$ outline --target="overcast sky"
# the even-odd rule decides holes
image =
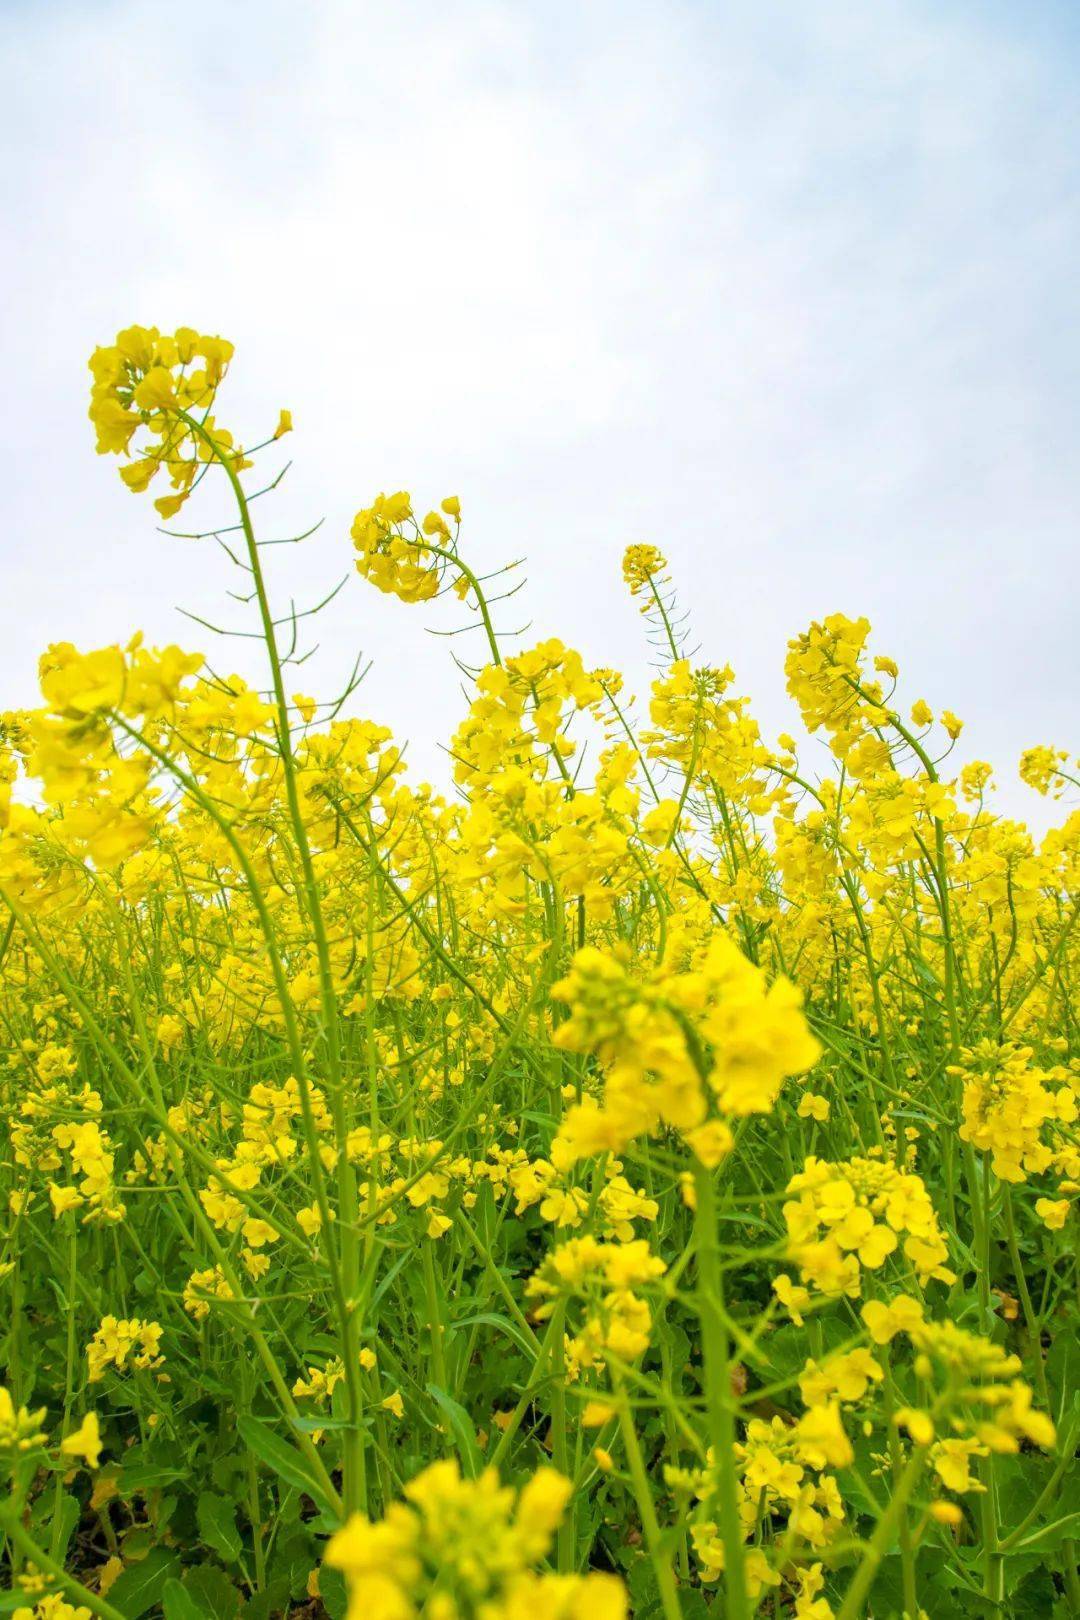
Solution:
[[[462,497],[465,549],[479,569],[525,555],[530,585],[505,614],[645,683],[649,655],[618,575],[624,545],[651,539],[668,553],[705,660],[732,663],[769,736],[791,724],[782,671],[786,639],[829,610],[870,616],[878,648],[900,659],[907,694],[965,717],[964,754],[1000,765],[1002,806],[1042,823],[1040,803],[1014,780],[1019,749],[1035,741],[1077,746],[1078,250],[1080,231],[1080,24],[1072,4],[942,0],[748,0],[744,3],[386,0],[189,0],[185,3],[0,3],[5,251],[0,273],[5,373],[0,708],[34,700],[36,656],[49,641],[179,640],[234,668],[244,659],[176,616],[174,603],[215,619],[228,578],[212,548],[156,535],[151,503],[125,491],[86,422],[87,353],[131,321],[222,332],[238,349],[217,416],[249,443],[291,407],[293,473],[261,517],[268,535],[327,520],[305,548],[272,552],[285,595],[317,596],[350,566],[349,521],[381,489],[409,488],[422,511],[450,492]],[[426,776],[463,707],[448,644],[425,633],[456,616],[390,602],[355,577],[322,622],[319,685],[327,692],[361,649],[375,661],[353,709],[393,726]]]

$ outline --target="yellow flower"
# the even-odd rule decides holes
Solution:
[[[133,395],[134,403],[144,410],[167,410],[175,408],[177,402],[172,373],[165,366],[158,365],[151,368],[136,385]]]
[[[931,1450],[931,1463],[934,1470],[947,1488],[959,1494],[971,1491],[979,1492],[985,1489],[971,1474],[972,1459],[988,1455],[988,1449],[969,1438],[941,1439]]]
[[[871,1269],[877,1269],[897,1247],[897,1240],[895,1234],[888,1226],[876,1225],[869,1230],[856,1246],[860,1261],[863,1265]]]
[[[858,1348],[849,1352],[830,1355],[820,1367],[814,1360],[809,1361],[799,1377],[800,1390],[804,1401],[808,1406],[820,1405],[835,1394],[843,1403],[860,1401],[872,1382],[880,1382],[884,1376],[883,1369],[867,1350]]]
[[[623,577],[633,596],[642,592],[649,583],[662,575],[667,567],[667,561],[657,547],[646,544],[634,544],[627,548],[623,557]]]
[[[909,1295],[899,1294],[890,1303],[874,1300],[865,1301],[860,1313],[873,1341],[880,1345],[888,1344],[899,1333],[909,1333],[923,1322],[923,1307]]]
[[[155,1033],[159,1044],[166,1054],[171,1053],[182,1041],[185,1031],[185,1027],[181,1020],[170,1014],[164,1014],[158,1022]]]
[[[773,1280],[772,1287],[780,1302],[784,1305],[796,1326],[803,1326],[803,1312],[809,1308],[812,1297],[808,1289],[792,1282],[791,1278],[786,1273],[782,1273]]]
[[[487,1468],[474,1480],[463,1479],[456,1461],[444,1460],[428,1467],[405,1487],[405,1503],[392,1503],[381,1520],[373,1522],[356,1513],[330,1540],[325,1555],[326,1566],[344,1572],[349,1596],[348,1620],[413,1620],[421,1613],[435,1620],[462,1620],[466,1611],[447,1599],[452,1591],[467,1593],[468,1613],[503,1620],[534,1614],[541,1620],[626,1620],[625,1594],[621,1582],[605,1574],[555,1575],[534,1572],[533,1565],[545,1558],[573,1487],[552,1469],[541,1468],[520,1492],[501,1485],[493,1469]]]
[[[278,1241],[278,1233],[270,1224],[257,1217],[252,1217],[245,1220],[242,1227],[244,1238],[250,1248],[258,1249]]]
[[[87,1348],[89,1383],[100,1381],[110,1364],[118,1371],[151,1369],[160,1366],[164,1358],[158,1353],[162,1329],[159,1324],[138,1319],[120,1319],[110,1315],[104,1317]]]
[[[166,468],[175,493],[155,500],[156,509],[165,519],[175,515],[189,495],[201,464],[211,458],[232,462],[237,470],[249,464],[226,430],[217,426],[209,413],[233,352],[231,343],[180,327],[171,338],[154,328],[131,327],[117,334],[115,345],[96,349],[89,362],[93,378],[89,415],[96,431],[98,453],[130,457],[120,476],[135,493],[146,489],[161,467]],[[149,438],[133,451],[132,440],[141,431]],[[205,362],[198,370],[187,369],[198,356]],[[199,414],[199,427],[192,426],[192,412]]]
[[[92,1411],[87,1413],[79,1427],[64,1438],[60,1449],[66,1455],[84,1458],[90,1468],[98,1467],[102,1444],[97,1414]]]
[[[85,1200],[76,1188],[69,1186],[63,1187],[51,1182],[49,1188],[49,1195],[54,1214],[57,1219],[70,1210],[80,1207]]]
[[[684,1138],[694,1154],[707,1169],[713,1169],[729,1155],[734,1146],[734,1134],[728,1124],[718,1120],[710,1120],[683,1133]]]
[[[1068,1199],[1055,1200],[1041,1198],[1036,1201],[1035,1208],[1036,1213],[1049,1229],[1056,1230],[1063,1228],[1068,1215],[1070,1204]]]
[[[810,1408],[797,1423],[796,1442],[800,1457],[812,1467],[819,1469],[827,1465],[836,1468],[847,1467],[854,1459],[854,1451],[843,1427],[838,1402],[832,1401]]]
[[[1066,751],[1044,746],[1035,746],[1024,751],[1020,759],[1019,773],[1023,781],[1044,796],[1051,794],[1059,796],[1065,785],[1062,769],[1069,757]]]
[[[811,1118],[819,1122],[824,1122],[828,1120],[830,1112],[830,1103],[826,1097],[810,1092],[804,1092],[800,1100],[797,1110],[799,1117],[806,1118]]]
[[[915,1443],[922,1447],[928,1446],[933,1442],[935,1431],[933,1422],[928,1413],[918,1409],[909,1407],[901,1407],[895,1412],[894,1421],[897,1426],[905,1428]]]
[[[46,1409],[42,1408],[32,1413],[24,1407],[16,1408],[9,1390],[4,1386],[0,1386],[0,1450],[11,1450],[22,1452],[38,1449],[46,1441],[42,1425],[46,1415]]]

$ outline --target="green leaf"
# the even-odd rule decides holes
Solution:
[[[681,1608],[683,1620],[709,1620],[710,1612],[708,1600],[703,1592],[699,1589],[685,1592],[681,1597]]]
[[[1049,1570],[1041,1565],[1033,1571],[1027,1573],[1014,1591],[1010,1592],[1009,1612],[1010,1620],[1042,1620],[1055,1612],[1056,1591],[1053,1578]]]
[[[165,1586],[180,1569],[181,1563],[178,1554],[159,1547],[151,1550],[145,1558],[123,1570],[109,1591],[109,1601],[124,1614],[127,1620],[135,1620],[161,1600]]]
[[[66,1493],[59,1498],[59,1539],[54,1553],[61,1563],[64,1559],[71,1537],[81,1517],[82,1509],[76,1497]],[[47,1491],[40,1497],[32,1519],[33,1529],[42,1543],[51,1544],[54,1501],[52,1491]]]
[[[1003,1536],[1020,1524],[1036,1501],[1050,1475],[1053,1465],[1050,1459],[1033,1453],[998,1458],[995,1467],[995,1484],[997,1496],[998,1522]]]
[[[227,1620],[228,1616],[235,1615],[240,1603],[240,1595],[223,1570],[216,1565],[210,1563],[188,1568],[184,1573],[183,1586],[213,1620]]]
[[[169,1578],[165,1583],[162,1594],[162,1604],[165,1620],[214,1620],[213,1611],[206,1609],[191,1591],[174,1578]]]
[[[1062,1540],[1076,1537],[1080,1532],[1080,1512],[1070,1512],[1052,1523],[1037,1529],[1017,1543],[1015,1549],[1017,1553],[1029,1554],[1038,1551],[1045,1551],[1059,1546]]]
[[[239,1558],[242,1548],[241,1538],[237,1529],[234,1504],[226,1498],[211,1492],[204,1492],[199,1495],[196,1508],[199,1531],[205,1543],[227,1563],[233,1563]]]
[[[118,1554],[125,1565],[141,1561],[158,1544],[151,1526],[147,1524],[141,1525],[133,1525],[122,1533]]]
[[[412,1257],[411,1249],[405,1249],[399,1257],[386,1269],[373,1293],[371,1303],[372,1309],[379,1303],[389,1290],[398,1275]]]
[[[317,1417],[307,1418],[299,1417],[293,1420],[293,1428],[298,1433],[312,1434],[316,1433],[341,1431],[351,1426],[351,1420],[343,1417],[328,1416],[324,1413],[320,1413]],[[334,1395],[338,1394],[335,1388]]]
[[[531,1342],[523,1329],[507,1315],[491,1312],[482,1312],[474,1315],[458,1319],[449,1325],[450,1333],[476,1325],[489,1325],[502,1332],[514,1342],[532,1362],[536,1359],[537,1347],[535,1342]]]
[[[64,1561],[71,1538],[82,1516],[82,1507],[79,1501],[73,1496],[65,1494],[61,1500],[61,1520],[60,1537],[55,1549],[55,1555],[60,1562]]]
[[[1080,1380],[1080,1333],[1060,1331],[1056,1334],[1050,1346],[1046,1362],[1048,1380],[1057,1396],[1058,1412],[1050,1414],[1057,1417],[1060,1426],[1069,1402],[1074,1400]]]
[[[308,1579],[317,1560],[314,1539],[305,1527],[297,1526],[293,1531],[283,1537],[279,1536],[274,1546],[268,1572],[271,1579],[281,1576],[287,1582],[289,1594],[296,1601],[306,1600]]]
[[[426,1390],[438,1404],[449,1421],[464,1473],[469,1478],[476,1478],[482,1470],[483,1463],[472,1422],[464,1408],[436,1384],[429,1383]]]
[[[118,1486],[123,1497],[129,1497],[137,1492],[142,1493],[182,1480],[185,1476],[182,1470],[174,1467],[148,1462],[122,1467],[118,1477]]]
[[[242,1415],[238,1420],[238,1430],[245,1445],[270,1468],[273,1473],[291,1485],[307,1493],[322,1506],[330,1507],[324,1489],[312,1473],[306,1459],[300,1451],[276,1434],[268,1424],[249,1415]]]
[[[347,1608],[347,1594],[343,1575],[341,1571],[327,1568],[324,1564],[319,1571],[319,1591],[321,1601],[331,1620],[344,1620]]]
[[[287,1580],[282,1577],[276,1577],[270,1581],[264,1589],[254,1594],[245,1604],[241,1612],[241,1620],[271,1620],[289,1607],[289,1589]]]

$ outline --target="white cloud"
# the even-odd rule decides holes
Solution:
[[[50,639],[113,640],[139,623],[151,638],[200,640],[172,614],[174,600],[214,617],[224,575],[208,550],[154,536],[149,513],[94,456],[85,411],[84,354],[131,319],[220,329],[239,345],[220,416],[249,437],[288,403],[297,419],[296,467],[267,522],[281,534],[325,512],[325,530],[298,553],[277,553],[285,591],[313,593],[348,566],[348,519],[378,489],[406,485],[423,503],[461,492],[470,549],[482,566],[527,553],[535,632],[561,634],[594,660],[644,670],[638,620],[618,587],[618,559],[628,539],[656,539],[671,556],[705,656],[732,662],[769,730],[789,724],[781,668],[786,637],[829,609],[868,613],[917,695],[965,714],[973,753],[997,759],[1007,778],[1024,743],[1069,739],[1074,685],[1077,334],[1072,319],[1078,153],[1068,22],[1023,37],[1024,18],[957,4],[513,4],[190,4],[179,18],[133,0],[101,7],[10,8],[4,16],[6,211],[20,242],[1,270],[7,354],[4,701],[29,701],[37,652]],[[355,642],[376,658],[360,706],[411,739],[413,756],[429,771],[462,706],[446,644],[423,635],[424,613],[388,603],[354,580],[323,624],[326,680],[347,669]],[[1006,801],[1039,818],[1027,795],[1010,787]]]

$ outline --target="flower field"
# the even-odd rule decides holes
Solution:
[[[1076,1243],[1080,1164],[1080,817],[1076,761],[1048,745],[1024,753],[1020,775],[1062,811],[1042,842],[989,808],[990,765],[950,763],[962,721],[911,692],[862,619],[834,615],[791,639],[785,673],[800,736],[765,740],[728,667],[698,663],[660,550],[633,544],[622,569],[660,669],[636,702],[621,678],[555,640],[506,645],[486,587],[500,561],[467,553],[456,496],[421,517],[406,493],[379,495],[351,528],[358,583],[417,605],[456,594],[463,638],[451,643],[467,690],[442,792],[411,784],[394,738],[343,694],[307,695],[296,612],[277,604],[262,522],[290,415],[246,452],[216,416],[233,346],[216,336],[130,327],[90,359],[96,446],[169,525],[204,483],[267,674],[258,687],[222,672],[219,649],[49,646],[40,663],[41,707],[0,717],[0,933],[4,1159],[2,1465],[3,1611],[24,1620],[272,1620],[608,1620],[1079,1615],[1080,1273]]]

